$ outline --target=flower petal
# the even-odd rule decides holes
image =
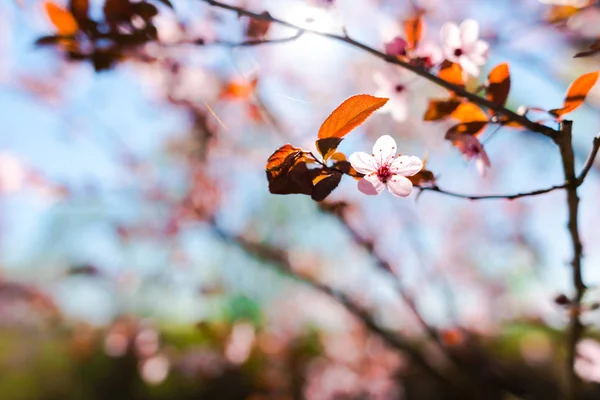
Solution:
[[[430,63],[435,65],[439,63],[443,60],[443,53],[441,48],[436,44],[430,41],[426,41],[424,42],[420,42],[415,50],[414,49],[413,56],[421,58],[429,58]]]
[[[353,168],[358,172],[362,174],[369,174],[377,170],[376,162],[373,156],[364,152],[356,152],[349,156],[349,161]]]
[[[373,73],[373,80],[378,89],[386,89],[392,86],[391,82],[382,72],[378,71],[377,71]]]
[[[489,45],[485,42],[481,41],[477,41],[472,45],[468,55],[471,60],[477,65],[484,65],[487,58],[488,54]]]
[[[396,175],[407,176],[412,176],[422,170],[423,166],[422,160],[415,156],[400,156],[394,160],[390,168],[391,172]]]
[[[470,54],[475,54],[483,56],[487,56],[487,53],[489,49],[489,44],[486,42],[482,40],[478,40],[472,44],[468,47],[468,50]]]
[[[472,19],[467,19],[461,23],[459,28],[460,32],[460,38],[463,46],[467,47],[476,42],[479,36],[479,27],[478,22]]]
[[[459,57],[459,63],[462,68],[464,72],[475,77],[479,76],[480,71],[478,66],[467,56],[463,55]]]
[[[383,191],[386,186],[380,181],[375,173],[372,173],[367,175],[362,179],[358,183],[358,189],[363,193],[369,195],[377,195]]]
[[[408,103],[407,105],[408,98],[406,90],[401,91],[403,92],[398,93],[390,100],[394,100],[393,104],[390,107],[390,112],[393,119],[397,122],[403,122],[407,120],[408,114]],[[389,104],[392,101],[388,101]]]
[[[389,165],[391,163],[397,148],[395,140],[389,135],[382,135],[375,143],[373,149],[373,155],[375,159],[377,167],[385,165]]]
[[[398,175],[394,175],[387,183],[387,187],[390,192],[395,195],[401,197],[407,197],[412,193],[413,187],[412,183],[406,178],[402,176]]]
[[[459,28],[456,24],[451,22],[447,22],[441,27],[440,34],[443,45],[447,49],[452,49],[451,51],[461,46],[460,32]]]

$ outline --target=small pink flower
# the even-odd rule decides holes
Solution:
[[[458,26],[454,23],[450,22],[445,23],[441,29],[441,38],[446,59],[450,61],[458,63],[466,73],[474,76],[478,76],[480,71],[478,68],[485,64],[489,47],[487,43],[479,39],[479,26],[476,20],[467,19]]]
[[[409,45],[404,38],[398,36],[390,41],[385,43],[385,54],[392,56],[408,57],[413,64],[421,66],[426,69],[430,69],[434,66],[440,63],[444,59],[441,48],[431,41],[419,41],[416,47],[409,51],[407,47]]]
[[[438,45],[433,42],[429,41],[420,41],[417,46],[411,53],[411,58],[413,62],[419,65],[426,69],[430,69],[436,65],[441,63],[444,58],[442,50]]]
[[[423,167],[422,161],[416,156],[399,156],[395,158],[396,149],[397,149],[395,140],[390,135],[384,135],[379,138],[374,145],[372,155],[362,152],[355,152],[348,158],[352,166],[357,172],[366,175],[358,182],[358,189],[365,194],[370,195],[377,195],[386,188],[394,195],[402,197],[406,197],[410,195],[413,189],[413,184],[405,176],[412,176],[419,172]]]
[[[458,149],[468,160],[475,159],[477,169],[481,175],[485,175],[485,169],[490,167],[491,163],[487,154],[480,141],[475,136],[468,134],[452,133],[447,135],[447,139],[452,141],[453,143]]]
[[[396,37],[389,42],[385,43],[385,54],[393,56],[405,56],[407,53],[407,44],[406,40],[401,37]]]

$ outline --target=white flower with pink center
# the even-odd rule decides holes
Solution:
[[[395,157],[397,147],[394,139],[388,135],[383,135],[374,144],[372,155],[362,152],[355,152],[349,157],[349,161],[354,169],[358,172],[365,175],[358,183],[358,189],[363,193],[369,195],[377,195],[386,188],[394,195],[402,197],[407,197],[412,193],[413,185],[411,181],[405,177],[416,175],[423,167],[423,163],[417,156],[405,156],[399,155]]]
[[[480,72],[480,67],[485,64],[489,47],[487,43],[479,39],[479,26],[476,20],[467,19],[458,26],[454,23],[450,22],[445,23],[441,29],[441,38],[445,57],[448,60],[459,64],[466,73],[474,76],[478,76]]]
[[[393,119],[397,122],[403,122],[407,120],[408,116],[408,92],[406,86],[397,80],[378,71],[373,74],[373,79],[377,87],[375,94],[376,97],[385,98],[389,99],[387,103],[376,112],[384,114],[390,114]]]

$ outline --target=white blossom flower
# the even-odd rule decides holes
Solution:
[[[419,172],[423,167],[422,161],[417,156],[401,156],[395,157],[395,153],[397,148],[395,140],[390,135],[383,135],[375,142],[372,155],[362,152],[355,152],[349,157],[349,161],[354,169],[358,172],[366,176],[358,182],[358,189],[365,194],[370,195],[377,195],[386,188],[394,195],[402,197],[406,197],[410,195],[414,186],[406,176],[412,176]]]
[[[454,23],[450,22],[445,23],[441,29],[441,38],[445,57],[450,61],[458,63],[466,73],[474,76],[478,76],[480,71],[479,67],[485,64],[489,47],[487,43],[479,39],[479,26],[476,20],[467,19],[458,26]]]
[[[406,120],[408,116],[408,93],[406,88],[401,82],[394,82],[391,78],[386,76],[379,71],[378,71],[373,74],[373,79],[377,87],[377,89],[374,95],[381,98],[389,98],[388,102],[381,108],[377,111],[380,113],[389,113],[394,120],[398,122],[402,122]]]

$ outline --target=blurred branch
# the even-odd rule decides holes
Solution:
[[[530,120],[526,117],[510,110],[499,104],[490,101],[486,98],[477,95],[468,91],[464,88],[453,84],[424,69],[393,56],[388,55],[369,46],[355,40],[345,35],[339,35],[301,27],[286,21],[281,20],[273,17],[267,13],[261,14],[249,11],[241,7],[230,5],[214,0],[200,0],[212,6],[236,12],[240,16],[246,16],[257,20],[268,21],[297,30],[336,40],[347,44],[371,54],[389,63],[400,66],[434,83],[435,84],[453,92],[457,95],[465,98],[474,103],[492,110],[521,125],[532,131],[537,132],[549,137],[554,137],[558,132],[552,128],[535,122]]]
[[[240,47],[251,47],[260,45],[271,44],[278,44],[290,42],[294,41],[298,39],[305,34],[305,30],[299,28],[297,32],[293,35],[289,37],[273,39],[257,39],[239,42],[233,42],[220,40],[208,42],[205,42],[204,39],[199,39],[191,43],[204,46],[209,46],[213,45],[229,47],[235,48]]]
[[[430,374],[436,381],[453,390],[459,391],[456,383],[446,377],[436,370],[415,347],[397,335],[390,332],[379,326],[371,315],[345,294],[323,283],[318,282],[308,277],[294,273],[285,252],[280,249],[264,243],[259,243],[240,235],[231,234],[222,229],[213,219],[208,222],[213,231],[223,240],[238,247],[254,257],[275,265],[280,272],[293,277],[322,293],[333,298],[341,304],[353,315],[357,318],[370,330],[382,338],[391,347],[407,353],[414,361],[418,365]]]
[[[470,341],[470,360],[460,357],[447,347],[435,328],[425,320],[417,306],[414,298],[402,284],[399,278],[393,270],[389,261],[375,249],[375,245],[373,241],[365,238],[353,227],[346,213],[348,207],[347,203],[320,203],[318,207],[321,211],[335,216],[351,236],[355,243],[361,247],[374,258],[379,269],[383,271],[393,280],[396,291],[407,305],[415,318],[429,337],[438,347],[452,364],[456,368],[464,375],[471,378],[467,384],[475,391],[482,389],[484,393],[486,384],[501,392],[506,391],[518,397],[531,392],[526,382],[517,380],[513,377],[509,378],[506,369],[490,357],[474,342]],[[453,377],[458,381],[459,376]]]

